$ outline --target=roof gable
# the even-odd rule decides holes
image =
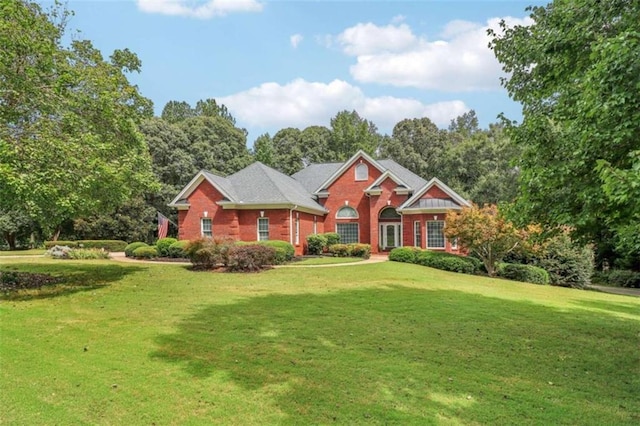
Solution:
[[[434,177],[421,188],[410,198],[397,209],[401,211],[409,209],[447,209],[456,208],[456,205],[460,207],[471,207],[470,203],[438,179]],[[429,200],[440,200],[438,201],[420,200],[433,186],[436,186],[446,194],[451,200],[436,198],[432,198]]]
[[[362,158],[368,162],[382,173],[384,173],[386,169],[382,166],[375,160],[363,151],[361,149],[348,160],[344,163],[336,170],[324,181],[313,190],[313,193],[318,194],[321,190],[326,189],[350,168],[358,159]]]
[[[168,205],[171,207],[177,207],[187,204],[182,201],[187,199],[203,181],[207,181],[223,195],[227,199],[230,201],[236,201],[236,197],[231,184],[226,178],[213,174],[204,170],[200,170],[194,177]]]

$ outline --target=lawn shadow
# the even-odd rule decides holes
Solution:
[[[389,289],[350,290],[323,295],[272,295],[254,298],[234,304],[209,306],[179,323],[177,333],[157,336],[158,350],[149,355],[154,359],[180,364],[191,376],[203,378],[221,372],[236,384],[252,392],[284,389],[273,395],[279,408],[288,415],[291,423],[326,423],[330,422],[379,424],[434,423],[442,422],[492,424],[525,418],[526,422],[545,424],[593,422],[592,417],[606,423],[624,424],[640,409],[635,393],[640,381],[628,373],[638,366],[637,337],[640,325],[607,315],[600,316],[580,308],[563,311],[527,302],[490,298],[461,292],[393,287]]]
[[[595,308],[601,310],[606,311],[613,314],[620,313],[634,315],[640,317],[640,305],[631,303],[609,302],[601,301],[583,300],[571,302],[579,306],[583,306],[589,308]]]
[[[69,295],[74,293],[94,290],[106,287],[130,274],[144,270],[145,268],[138,266],[123,265],[110,263],[91,263],[84,264],[76,262],[72,263],[62,260],[55,263],[16,263],[0,266],[0,271],[6,271],[27,272],[41,274],[47,274],[60,279],[58,283],[43,286],[36,289],[27,289],[0,293],[0,300],[24,301],[29,300],[46,299]]]

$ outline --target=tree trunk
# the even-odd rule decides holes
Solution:
[[[4,237],[8,244],[9,248],[9,250],[16,250],[16,235],[13,233],[8,232],[4,232]]]

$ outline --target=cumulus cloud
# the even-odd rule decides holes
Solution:
[[[380,26],[369,23],[356,25],[331,38],[334,43],[339,45],[345,54],[356,57],[356,63],[350,67],[350,74],[359,82],[386,84],[402,87],[414,87],[423,89],[447,91],[466,91],[495,89],[499,87],[499,78],[502,74],[501,67],[488,46],[490,40],[487,31],[488,27],[498,31],[500,18],[493,18],[482,24],[459,20],[449,22],[440,35],[440,39],[432,41],[416,36],[408,25],[403,23]],[[510,25],[531,25],[531,18],[523,19],[508,17],[504,20]]]
[[[294,49],[298,47],[298,45],[302,42],[303,38],[304,37],[300,34],[295,34],[290,36],[290,43],[291,45]]]
[[[329,83],[309,82],[302,79],[297,79],[283,85],[271,82],[226,97],[218,98],[218,101],[226,105],[235,117],[244,125],[261,128],[275,128],[292,127],[303,128],[313,125],[327,125],[332,117],[341,110],[356,110],[363,117],[372,121],[384,132],[389,132],[396,123],[405,118],[428,117],[438,125],[445,126],[454,118],[469,110],[463,101],[456,100],[427,105],[415,99],[388,96],[380,97],[367,97],[361,89],[337,78]]]
[[[231,13],[246,12],[260,12],[264,6],[256,0],[209,0],[205,2],[199,3],[187,0],[137,0],[137,4],[139,9],[144,12],[189,17],[201,19],[208,19],[218,16],[224,16]]]

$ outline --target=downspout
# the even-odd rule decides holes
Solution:
[[[292,224],[292,215],[293,209],[290,209],[289,218],[289,235],[290,239],[289,243],[293,245],[293,241]]]

